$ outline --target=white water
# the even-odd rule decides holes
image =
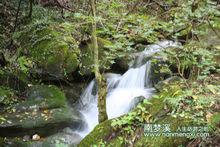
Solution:
[[[146,50],[140,53],[139,54],[137,60],[139,65],[135,68],[131,68],[126,72],[122,75],[118,74],[106,74],[108,91],[107,98],[107,110],[108,118],[114,118],[122,115],[127,113],[130,109],[131,103],[136,97],[140,96],[144,96],[145,98],[149,98],[153,92],[153,88],[149,88],[150,86],[150,80],[149,76],[150,74],[151,62],[149,61],[143,64],[142,61],[144,56],[148,56],[160,51],[162,49],[173,46],[176,46],[177,44],[170,41],[163,41],[156,44],[147,46]],[[86,136],[98,123],[98,116],[97,99],[97,95],[94,94],[95,82],[93,79],[81,96],[82,107],[80,109],[81,113],[83,114],[88,125],[89,126],[79,133],[82,137]]]

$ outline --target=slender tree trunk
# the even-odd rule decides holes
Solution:
[[[99,67],[99,59],[98,54],[99,56],[98,49],[98,45],[96,33],[96,19],[95,21],[96,15],[96,11],[95,0],[90,0],[91,2],[92,12],[93,16],[92,29],[92,39],[94,55],[94,67],[95,77],[97,81],[98,87],[98,108],[99,114],[98,119],[99,117],[99,123],[100,123],[108,119],[106,111],[106,99],[107,87],[105,77],[100,74]]]
[[[33,0],[29,0],[29,12],[28,17],[31,18],[33,9]]]
[[[14,25],[13,29],[11,33],[11,40],[9,45],[9,49],[12,45],[13,43],[13,38],[12,37],[14,33],[16,30],[18,19],[21,6],[21,1],[23,0],[19,0],[18,8],[17,9],[15,19]]]

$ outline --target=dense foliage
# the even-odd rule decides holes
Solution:
[[[145,123],[152,123],[160,121],[163,116],[180,119],[191,120],[191,123],[206,125],[210,127],[212,135],[208,138],[193,138],[197,145],[216,145],[215,142],[209,143],[220,136],[219,127],[220,93],[220,6],[218,1],[212,0],[163,0],[159,1],[155,0],[96,0],[97,16],[95,20],[97,24],[97,32],[99,51],[100,68],[101,72],[111,71],[115,65],[120,66],[120,62],[128,62],[134,57],[134,53],[143,51],[148,44],[155,43],[161,40],[171,40],[181,44],[177,47],[171,48],[155,54],[163,59],[163,65],[158,58],[152,58],[152,63],[158,66],[157,71],[169,73],[170,77],[179,77],[176,81],[171,83],[162,81],[154,85],[157,90],[157,92],[150,101],[145,100],[132,111],[128,115],[112,120],[111,126],[123,144],[128,145],[135,143],[137,137],[140,132],[140,127]],[[60,4],[58,0],[51,1],[49,4],[45,5],[40,1],[34,0],[32,14],[29,18],[29,1],[25,0],[21,2],[14,0],[9,1],[3,0],[0,4],[0,23],[0,109],[6,106],[13,106],[18,103],[25,101],[24,90],[20,90],[24,84],[25,90],[29,85],[36,84],[47,84],[48,81],[59,86],[59,82],[69,85],[77,78],[92,78],[91,72],[94,66],[93,62],[91,39],[93,17],[91,15],[91,11],[89,2],[82,0],[68,0],[68,5]],[[11,79],[11,74],[15,76],[19,86],[10,83],[11,81],[2,77],[9,73],[10,75],[7,79]],[[104,147],[107,143],[108,139],[103,138],[98,144]],[[0,113],[0,115],[0,121],[8,122]],[[155,103],[158,99],[161,104]],[[154,106],[158,104],[158,108]],[[217,126],[213,121],[217,122]]]

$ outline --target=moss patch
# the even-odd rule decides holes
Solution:
[[[80,114],[76,111],[74,111],[67,106],[66,98],[63,92],[60,91],[56,86],[37,85],[32,87],[28,91],[27,96],[27,100],[7,107],[3,109],[0,114],[0,130],[1,128],[0,136],[9,136],[32,135],[37,132],[40,136],[45,136],[49,134],[55,133],[65,127],[72,127],[79,128],[83,123],[81,119]]]
[[[74,33],[74,28],[72,24],[68,23],[60,23],[62,24],[41,22],[39,23],[30,24],[25,31],[20,32],[15,38],[20,42],[21,46],[20,55],[25,55],[31,58],[37,66],[37,71],[54,76],[60,78],[71,72],[75,71],[79,64],[79,57],[80,51],[78,48],[78,44],[76,40],[72,36],[73,31]]]
[[[2,106],[6,105],[4,106],[10,105],[16,102],[16,100],[17,102],[16,97],[13,90],[12,90],[7,87],[0,86],[0,105],[4,105]]]
[[[96,144],[101,141],[104,140],[106,140],[109,135],[113,132],[113,128],[111,126],[111,120],[107,120],[109,121],[106,121],[95,127],[94,130],[83,139],[78,146],[81,147],[85,147],[90,146]]]

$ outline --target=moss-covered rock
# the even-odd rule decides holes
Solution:
[[[83,123],[82,118],[79,112],[75,111],[68,107],[64,93],[60,91],[57,87],[53,86],[46,86],[38,85],[30,88],[27,93],[28,98],[24,101],[7,107],[0,113],[1,118],[0,121],[0,136],[13,136],[32,135],[36,133],[42,136],[46,136],[55,133],[64,128],[69,126],[76,129],[81,127]]]
[[[31,24],[23,31],[17,34],[15,37],[21,46],[20,52],[20,56],[26,56],[30,58],[36,65],[33,71],[35,73],[47,75],[51,77],[62,78],[67,74],[72,72],[76,70],[79,64],[79,58],[80,50],[78,49],[78,45],[77,41],[73,38],[72,33],[74,32],[74,28],[72,24],[68,23],[54,23],[36,22],[38,23]]]
[[[107,140],[107,139],[113,132],[113,127],[111,127],[111,120],[107,120],[109,121],[106,121],[96,126],[93,131],[89,134],[82,140],[78,146],[81,147],[88,147],[99,143],[99,142]]]
[[[26,106],[32,105],[37,103],[39,107],[42,107],[42,105],[44,109],[47,108],[56,108],[65,107],[67,106],[66,99],[65,95],[64,94],[60,89],[55,86],[51,85],[34,85],[29,88],[26,93],[26,96],[28,100],[24,102],[19,104],[19,105],[23,107]]]
[[[0,86],[0,110],[4,108],[3,107],[11,105],[17,102],[17,101],[16,97],[17,98],[13,90],[8,88],[9,87],[6,87]]]
[[[9,87],[9,88],[19,92],[21,93],[25,91],[25,90],[28,86],[28,82],[29,83],[27,75],[25,73],[21,72],[17,71],[19,72],[14,71],[13,73],[7,70],[0,70],[0,86],[2,86]]]
[[[212,115],[210,120],[212,121],[210,122],[212,126],[213,125],[215,127],[220,128],[220,112],[217,112]]]

